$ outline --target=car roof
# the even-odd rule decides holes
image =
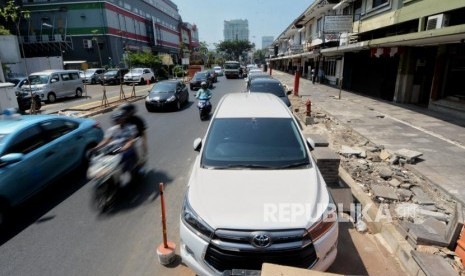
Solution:
[[[0,117],[0,133],[3,134],[12,133],[26,126],[36,124],[36,123],[50,119],[64,118],[74,120],[78,120],[75,118],[66,117],[59,115],[21,115],[19,119],[5,119]]]
[[[269,118],[291,118],[292,116],[288,107],[283,102],[283,101],[273,94],[265,93],[229,93],[222,97],[215,114],[215,118]]]
[[[254,78],[251,80],[251,84],[254,83],[273,83],[280,84],[282,83],[278,80],[273,78],[263,78],[257,77],[259,78]]]
[[[155,84],[163,83],[166,83],[175,84],[180,82],[180,80],[172,79],[170,80],[165,80],[159,81]]]

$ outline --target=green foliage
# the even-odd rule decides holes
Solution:
[[[152,53],[148,51],[143,51],[141,52],[133,52],[129,53],[128,57],[128,61],[131,66],[131,67],[138,66],[143,66],[156,69],[160,68],[162,64],[161,58],[157,55],[155,55]]]
[[[184,71],[183,66],[179,65],[175,65],[177,66],[174,66],[173,71],[175,77],[182,77],[187,74]]]
[[[0,24],[0,35],[9,35],[11,34],[9,30],[5,29],[3,25],[2,27]]]
[[[245,52],[249,51],[255,47],[255,45],[246,40],[239,40],[235,41],[223,41],[218,44],[216,44],[217,51],[220,52],[224,52],[227,54],[228,58],[231,58],[236,60],[241,56],[243,52]]]
[[[22,9],[20,6],[16,6],[14,0],[11,0],[7,2],[7,4],[2,8],[0,8],[0,17],[1,17],[7,21],[11,21],[15,24],[16,28],[17,35],[19,35],[19,28],[20,20],[21,18],[28,19],[30,16],[30,11]]]
[[[258,64],[262,64],[265,63],[266,53],[267,55],[267,50],[262,49],[258,49],[260,50],[255,51],[253,55],[254,62]]]

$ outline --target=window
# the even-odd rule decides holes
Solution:
[[[382,5],[389,2],[387,1],[389,0],[373,0],[373,2],[372,7],[375,8]]]
[[[70,77],[68,73],[63,73],[65,74],[61,74],[61,77],[63,81],[69,81],[70,79]]]
[[[41,126],[45,131],[47,138],[51,141],[60,137],[74,130],[78,127],[78,124],[74,122],[66,120],[60,120],[53,120],[41,123]]]
[[[40,147],[46,143],[43,133],[40,127],[36,126],[33,126],[19,132],[13,140],[14,141],[11,145],[7,146],[5,153],[21,153],[26,154]]]

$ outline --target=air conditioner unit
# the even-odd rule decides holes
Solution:
[[[83,46],[85,49],[89,49],[92,48],[92,40],[88,39],[83,39]]]
[[[444,27],[448,26],[449,22],[449,15],[447,14],[439,14],[437,15],[429,16],[427,20],[426,29],[427,30],[439,29]]]

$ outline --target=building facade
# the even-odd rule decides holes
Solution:
[[[248,20],[237,19],[235,20],[224,21],[224,41],[229,41],[244,40],[249,41],[249,35]]]
[[[22,24],[20,41],[24,46],[27,57],[50,55],[62,55],[66,67],[72,67],[73,63],[78,63],[85,61],[89,67],[117,66],[122,67],[126,66],[124,57],[131,51],[150,51],[156,54],[170,54],[175,62],[181,59],[181,41],[185,41],[181,31],[184,30],[193,41],[198,37],[197,30],[189,27],[182,29],[182,20],[175,3],[169,0],[145,0],[123,1],[109,0],[105,1],[33,0],[23,0],[21,6],[31,12],[30,19]]]
[[[459,82],[465,75],[465,2],[461,0],[438,1],[432,0],[343,0],[339,1],[317,0],[287,27],[273,43],[273,51],[270,58],[273,67],[291,72],[299,71],[308,78],[312,69],[325,73],[324,82],[330,85],[340,86],[344,89],[395,102],[412,104],[465,118],[465,91]]]
[[[267,49],[271,44],[272,46],[273,40],[274,42],[274,37],[272,36],[263,36],[262,38],[262,42],[261,49]]]

